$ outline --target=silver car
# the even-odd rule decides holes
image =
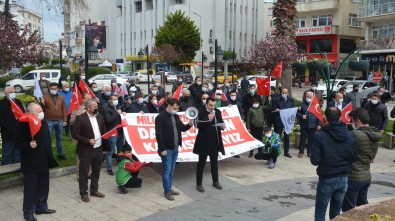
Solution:
[[[129,80],[136,80],[134,81],[138,84],[142,82],[148,82],[148,78],[147,73],[139,72],[134,72],[130,74]],[[153,79],[152,76],[150,76],[150,80],[152,83]]]
[[[355,81],[350,81],[346,84],[344,85],[346,88],[346,92],[350,92],[353,90],[353,86],[354,84],[358,84],[359,86],[359,92],[362,92],[363,94],[363,98],[367,97],[368,94],[373,92],[377,91],[380,86],[377,84],[376,83],[364,80],[353,80]]]
[[[97,87],[101,89],[103,85],[108,84],[110,84],[112,79],[117,79],[117,83],[123,84],[128,82],[128,80],[124,79],[121,78],[113,74],[100,74],[88,79],[89,83],[95,82],[97,85]]]

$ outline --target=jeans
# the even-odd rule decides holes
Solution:
[[[167,155],[165,156],[163,156],[159,153],[162,160],[162,180],[164,191],[165,193],[171,191],[172,182],[174,171],[174,170],[178,155],[178,148],[173,149],[175,150],[167,149],[166,148]]]
[[[318,183],[316,192],[315,213],[315,221],[325,221],[325,218],[327,207],[330,200],[330,206],[329,215],[330,219],[332,219],[339,215],[341,210],[343,200],[347,190],[348,176],[342,176],[340,177],[335,177],[326,179],[320,178]]]
[[[299,147],[299,153],[304,153],[304,151],[306,139],[308,139],[307,155],[308,154],[309,154],[311,149],[314,135],[316,131],[316,129],[314,128],[302,128],[301,131],[301,133]]]
[[[355,181],[349,180],[348,182],[348,186],[346,194],[344,198],[342,207],[342,211],[345,212],[356,207],[363,205],[368,204],[368,203],[367,197],[368,189],[371,183],[371,180],[363,181]]]
[[[112,137],[108,138],[108,141],[110,145],[110,151],[107,152],[106,157],[106,165],[107,171],[113,170],[112,169],[112,156],[115,152],[115,147],[117,147],[117,153],[121,152],[123,144],[124,144],[124,134],[116,136],[110,136]]]
[[[49,129],[51,140],[53,135],[53,130],[55,130],[56,136],[56,141],[57,155],[59,156],[63,156],[62,147],[62,137],[63,125],[63,121],[61,120],[51,120],[47,121]]]
[[[19,149],[16,149],[15,146],[15,142],[12,140],[3,140],[2,143],[2,160],[1,165],[4,165],[18,163],[20,162],[20,153]]]
[[[289,149],[290,143],[289,135],[284,132],[283,147],[284,145],[284,155],[288,154],[289,153]],[[279,127],[275,127],[274,130],[274,132],[280,135],[281,138],[283,131],[284,128],[280,127]]]

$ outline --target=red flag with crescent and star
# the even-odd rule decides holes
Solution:
[[[11,109],[16,119],[19,119],[24,113],[24,111],[11,99],[9,99],[11,105]]]
[[[177,99],[178,101],[179,99],[180,98],[183,86],[183,84],[180,84],[179,86],[174,93],[173,98]]]
[[[350,114],[352,110],[352,106],[351,102],[347,105],[341,110],[341,116],[340,120],[346,124],[350,124],[351,123],[350,120],[351,120],[350,118]]]
[[[313,114],[324,124],[324,121],[323,116],[319,102],[316,96],[315,95],[309,106],[307,110],[309,112]]]
[[[283,63],[281,60],[271,72],[271,75],[272,77],[281,78],[282,70]]]
[[[85,81],[81,79],[79,82],[78,87],[81,89],[82,93],[89,93],[91,95],[92,99],[95,98],[95,94],[93,92],[88,86],[85,82]]]
[[[263,78],[256,77],[257,89],[257,94],[260,95],[269,96],[270,94],[270,85],[271,77]]]
[[[74,110],[78,110],[80,106],[83,103],[81,94],[80,93],[76,84],[74,84],[72,98],[69,107],[67,115],[72,114],[70,113]]]
[[[29,123],[30,131],[32,139],[37,134],[40,129],[42,125],[42,123],[40,119],[34,115],[30,113],[26,113],[22,115],[21,116],[19,119],[20,122],[27,122]]]

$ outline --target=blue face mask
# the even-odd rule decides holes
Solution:
[[[111,95],[111,91],[107,91],[109,92],[105,92],[106,97],[107,96],[110,96]]]

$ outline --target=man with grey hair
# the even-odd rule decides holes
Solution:
[[[15,131],[15,127],[17,123],[17,120],[15,116],[11,107],[11,99],[23,112],[24,108],[20,100],[16,98],[15,91],[14,93],[14,88],[9,86],[5,88],[5,96],[0,102],[0,123],[2,142],[2,160],[1,165],[5,165],[9,164],[18,163],[20,160],[20,155],[19,150],[15,148],[15,142],[14,137]]]
[[[85,101],[85,106],[86,112],[76,117],[73,128],[72,135],[75,140],[77,140],[77,154],[80,160],[79,169],[79,189],[82,202],[89,202],[90,200],[88,196],[88,179],[89,169],[91,166],[92,172],[91,176],[90,195],[101,198],[106,196],[98,191],[99,186],[98,185],[100,174],[102,158],[102,150],[106,143],[101,137],[106,131],[105,123],[103,117],[98,112],[98,104],[95,100],[89,99]]]
[[[110,84],[104,84],[102,87],[102,91],[99,95],[98,93],[99,104],[100,102],[100,108],[99,113],[101,109],[101,106],[107,103],[109,99],[111,94],[112,94],[112,89]]]
[[[49,191],[49,169],[58,166],[58,165],[54,159],[52,151],[48,125],[46,120],[44,120],[44,113],[42,108],[38,103],[32,102],[27,105],[27,112],[37,117],[41,122],[41,126],[39,130],[33,138],[32,137],[30,132],[31,128],[28,122],[17,122],[15,130],[19,132],[15,134],[15,146],[20,150],[21,164],[21,170],[23,174],[24,191],[23,206],[23,212],[25,220],[35,221],[34,213],[39,214],[48,214],[55,213],[56,211],[48,208],[48,203],[47,203]]]
[[[309,158],[310,156],[310,152],[313,140],[314,134],[315,134],[317,130],[321,129],[322,122],[313,114],[307,111],[308,108],[314,97],[314,93],[310,91],[306,91],[306,97],[303,101],[297,112],[297,116],[299,119],[301,130],[301,136],[299,144],[299,152],[298,156],[299,158],[303,158],[306,139],[308,139],[307,154]]]
[[[180,98],[180,106],[179,111],[185,111],[190,107],[195,106],[194,101],[195,100],[190,97],[191,94],[189,90],[187,89],[182,92],[182,98]]]

